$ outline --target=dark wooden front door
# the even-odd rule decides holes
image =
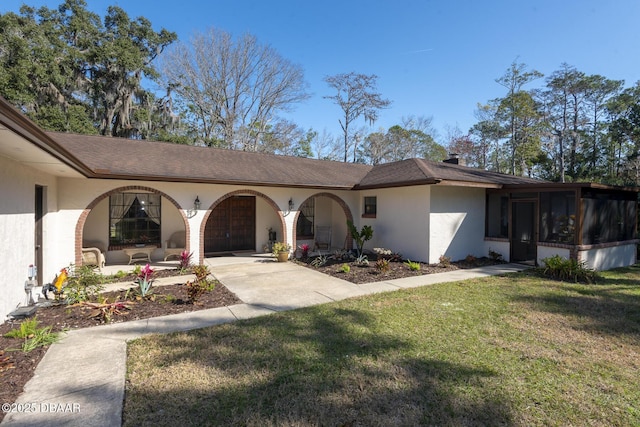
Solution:
[[[255,228],[256,218],[255,211],[256,201],[254,196],[236,196],[225,199],[212,211],[206,225],[204,239],[204,244],[205,254],[245,250],[255,250]]]

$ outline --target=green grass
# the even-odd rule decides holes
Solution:
[[[356,425],[374,426],[405,425],[598,425],[617,426],[640,425],[640,270],[639,266],[603,273],[604,280],[594,286],[552,281],[528,273],[426,287],[365,297],[190,332],[149,337],[130,343],[123,425]]]

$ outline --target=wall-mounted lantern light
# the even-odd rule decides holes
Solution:
[[[192,218],[196,215],[198,210],[200,209],[201,203],[198,196],[196,196],[196,198],[194,201],[193,209],[188,209],[186,213],[188,218]]]

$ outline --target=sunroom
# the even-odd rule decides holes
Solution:
[[[535,186],[507,186],[498,190],[487,190],[485,238],[495,248],[512,262],[541,265],[543,259],[555,255],[585,263],[588,267],[601,270],[634,264],[637,258],[637,189],[613,187],[589,183],[547,184]]]

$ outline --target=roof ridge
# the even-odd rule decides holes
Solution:
[[[420,158],[413,158],[409,160],[413,160],[416,165],[425,176],[427,178],[436,178],[434,173],[426,162],[433,162],[426,159]]]

